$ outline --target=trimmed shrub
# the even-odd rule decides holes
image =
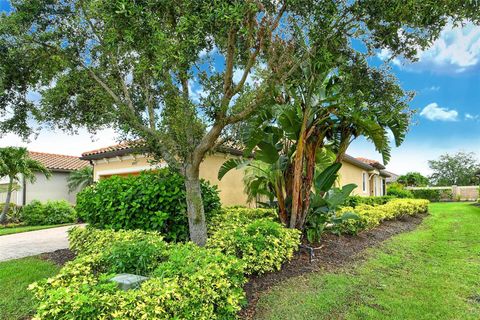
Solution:
[[[95,185],[85,189],[77,195],[77,210],[82,220],[97,228],[118,230],[123,229],[140,229],[150,231],[157,231],[163,234],[167,241],[183,241],[188,239],[189,234],[184,181],[182,176],[167,169],[162,169],[156,172],[150,171],[142,173],[138,176],[124,177],[115,176],[102,180]],[[208,182],[202,181],[201,187],[205,211],[207,218],[220,208],[220,202],[217,186],[211,186]]]
[[[115,243],[127,241],[135,242],[136,241],[142,241],[146,240],[152,242],[164,240],[158,232],[148,232],[141,230],[121,230],[117,231],[111,230],[101,230],[88,226],[86,227],[77,227],[71,228],[68,232],[68,236],[70,245],[70,249],[78,255],[94,254],[103,252],[109,248]]]
[[[346,220],[338,226],[338,232],[346,234],[356,234],[361,231],[371,229],[379,225],[382,221],[400,218],[406,216],[410,216],[418,214],[423,214],[428,212],[428,207],[429,201],[421,199],[395,199],[383,205],[374,206],[366,205],[359,205],[355,208],[351,207],[344,207],[340,209],[340,214],[351,212],[357,215],[360,218],[356,220]]]
[[[58,224],[75,222],[77,218],[76,211],[71,205],[71,204],[64,200],[54,201],[48,201],[44,204],[39,201],[35,200],[23,207],[21,213],[21,220],[28,225],[51,225]]]
[[[453,197],[452,191],[449,189],[413,189],[415,190],[411,190],[411,191],[416,199],[424,199],[428,200],[432,202],[446,201],[450,201],[454,200]]]
[[[414,198],[413,193],[409,190],[405,189],[405,188],[402,184],[396,183],[391,183],[387,188],[387,194],[394,197],[399,198]]]
[[[224,211],[224,213],[216,217],[214,225],[206,247],[219,249],[226,254],[236,256],[245,263],[245,274],[260,274],[280,269],[282,264],[292,258],[294,252],[297,250],[300,243],[300,231],[286,228],[276,221],[277,217],[274,210],[262,209],[255,209],[235,208]]]
[[[385,204],[394,199],[396,199],[396,197],[392,195],[380,196],[374,196],[364,197],[356,195],[348,197],[347,202],[346,200],[345,206],[350,207],[355,207],[359,205],[364,204],[373,206],[377,205],[381,205]]]
[[[101,231],[90,229],[77,229],[69,235],[77,241],[81,239],[90,239],[90,245],[96,246],[95,238],[102,250],[91,250],[87,255],[86,251],[68,264],[54,277],[34,284],[30,286],[38,303],[36,318],[41,319],[226,319],[234,319],[245,299],[243,288],[245,281],[243,273],[243,263],[233,256],[227,256],[217,250],[201,248],[191,243],[181,244],[169,244],[162,241],[160,237],[153,238],[153,233],[134,231],[113,232],[105,230]],[[149,266],[143,270],[151,278],[144,282],[137,290],[121,291],[110,280],[119,265],[118,260],[124,261],[130,254],[119,251],[131,252],[131,264],[144,253],[146,259],[143,263]],[[138,269],[134,265],[122,269],[128,272]],[[110,247],[105,241],[106,237],[113,236],[114,240],[110,241]]]

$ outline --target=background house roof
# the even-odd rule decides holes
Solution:
[[[102,148],[85,152],[82,155],[80,159],[87,160],[94,160],[125,155],[133,153],[141,153],[141,146],[135,145],[135,142],[123,142],[118,144],[109,146]],[[388,172],[384,170],[386,168],[382,164],[374,160],[363,158],[356,158],[346,154],[343,160],[349,163],[368,171],[378,169],[381,175],[385,177],[389,176]],[[232,144],[225,143],[217,147],[217,151],[240,156],[243,155],[243,151],[239,147]]]
[[[385,166],[379,162],[375,160],[365,158],[361,157],[357,157],[356,159],[362,162],[370,165],[375,168],[383,170],[384,168],[385,170]]]
[[[29,151],[29,154],[31,158],[38,161],[44,165],[47,169],[54,171],[72,171],[77,170],[89,165],[88,161],[81,160],[80,158],[74,156],[55,154],[46,153]]]

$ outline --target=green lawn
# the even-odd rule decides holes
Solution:
[[[317,273],[290,280],[275,288],[261,298],[258,306],[257,319],[429,319],[480,319],[480,208],[464,203],[431,204],[431,214],[417,230],[397,236],[386,242],[380,247],[369,251],[367,260],[349,268],[333,273]]]
[[[14,226],[16,227],[2,226],[0,224],[0,236],[5,235],[19,233],[38,230],[45,229],[47,229],[57,227],[68,225],[71,225],[69,224],[60,224],[56,225],[38,226]]]
[[[38,280],[54,275],[59,269],[59,267],[50,262],[33,257],[4,262],[0,262],[0,320],[10,320],[25,319],[32,313],[33,307],[32,297],[27,288],[29,284]]]

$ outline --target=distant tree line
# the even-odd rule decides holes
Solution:
[[[476,154],[472,152],[465,152],[461,151],[454,154],[443,154],[436,160],[427,161],[432,172],[431,176],[427,177],[418,172],[409,172],[399,177],[397,182],[409,187],[436,186],[450,186],[455,185],[468,186],[480,184],[480,163]]]

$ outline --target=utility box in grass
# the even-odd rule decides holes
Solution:
[[[148,278],[143,276],[132,274],[118,274],[109,281],[116,282],[119,288],[120,289],[126,291],[131,289],[135,289],[139,287],[140,286],[142,282],[146,281]]]

